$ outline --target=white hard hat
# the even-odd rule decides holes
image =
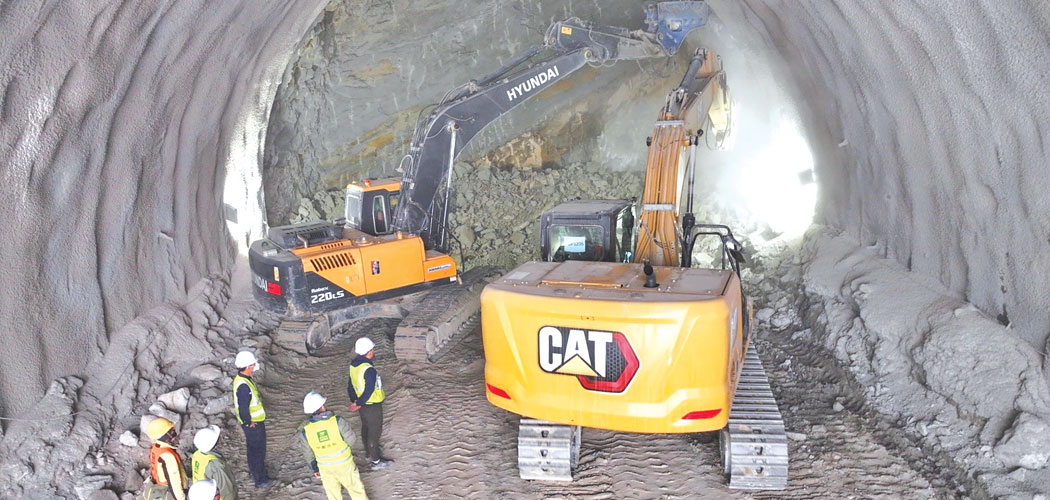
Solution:
[[[313,392],[309,392],[305,397],[303,401],[303,409],[305,414],[312,414],[318,411],[326,403],[327,399],[319,393]]]
[[[193,482],[193,483],[188,492],[188,500],[214,500],[218,492],[216,482],[211,479],[204,479]]]
[[[368,337],[361,337],[356,341],[355,346],[355,353],[359,355],[365,355],[370,351],[374,349],[375,345]]]
[[[214,447],[217,442],[221,431],[219,427],[215,425],[213,425],[200,429],[195,435],[193,441],[194,446],[200,451],[204,453],[209,453]]]
[[[255,356],[252,352],[248,351],[239,351],[235,358],[235,366],[239,369],[246,368],[254,364],[257,364],[257,360]]]

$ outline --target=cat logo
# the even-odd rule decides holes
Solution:
[[[542,370],[548,373],[576,376],[585,389],[603,392],[622,392],[629,384],[638,370],[639,364],[638,358],[622,333],[605,331],[597,331],[549,326],[545,326],[538,331],[539,363]]]

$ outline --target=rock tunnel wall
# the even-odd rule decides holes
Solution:
[[[800,91],[798,104],[808,110],[806,129],[815,158],[821,196],[818,208],[819,221],[844,230],[863,245],[873,246],[908,269],[938,280],[949,290],[998,320],[1040,351],[1045,349],[1050,329],[1050,201],[1045,194],[1050,185],[1046,146],[1050,140],[1050,107],[1040,103],[1050,92],[1050,7],[1042,1],[982,2],[918,1],[872,2],[839,1],[818,3],[711,0],[712,7],[731,28],[746,26],[759,30],[782,57]]]
[[[265,120],[272,94],[266,96],[266,82],[280,77],[290,53],[323,7],[321,1],[266,2],[228,1],[80,2],[22,0],[0,4],[0,113],[0,224],[6,234],[0,242],[2,293],[0,315],[4,348],[0,360],[0,414],[9,416],[29,407],[55,377],[79,371],[108,346],[108,335],[156,305],[179,298],[204,276],[227,273],[237,254],[225,224],[224,189],[228,167],[257,162],[261,132],[247,125]]]

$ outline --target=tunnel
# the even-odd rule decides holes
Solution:
[[[900,497],[1043,498],[1050,493],[1050,400],[1046,356],[1050,331],[1050,209],[1046,146],[1050,127],[1050,9],[1042,2],[898,2],[706,0],[712,15],[674,57],[586,67],[492,123],[468,145],[453,166],[450,227],[460,245],[453,256],[460,267],[499,266],[508,269],[538,257],[539,215],[565,199],[638,197],[642,188],[649,137],[660,106],[697,48],[712,48],[722,59],[733,101],[732,131],[723,148],[700,148],[696,190],[699,219],[736,226],[752,261],[741,274],[753,296],[758,349],[784,413],[792,456],[786,497],[831,483],[825,493]],[[225,424],[232,456],[244,445],[224,397],[238,349],[272,349],[274,379],[300,387],[292,369],[315,367],[279,349],[278,318],[253,302],[247,249],[271,227],[342,217],[346,184],[367,178],[398,177],[420,112],[458,85],[489,73],[542,41],[549,23],[575,16],[604,25],[644,29],[644,2],[469,0],[457,2],[247,1],[70,2],[27,0],[0,4],[0,135],[2,142],[3,297],[0,308],[6,348],[0,358],[0,495],[6,498],[139,498],[148,443],[139,426],[160,396],[187,388],[181,415],[184,443],[204,424]],[[726,494],[710,464],[688,479],[616,479],[597,472],[611,456],[617,436],[601,434],[607,448],[590,448],[586,488],[642,498],[656,490],[681,499]],[[645,459],[702,467],[684,457],[686,447],[718,452],[708,439],[649,442],[636,435],[622,438]],[[443,479],[432,492],[405,486],[413,473],[406,460],[364,482],[389,496],[441,498],[454,493]],[[467,497],[542,497],[545,490],[464,473]],[[288,466],[280,466],[281,487],[249,498],[323,498]],[[453,349],[469,360],[446,369],[479,377],[484,357],[476,339]],[[393,386],[426,402],[414,380],[428,372],[399,366]],[[846,470],[883,470],[897,478],[818,472],[833,468],[842,455]],[[505,445],[514,439],[504,416],[490,416]],[[408,402],[393,424],[416,424]],[[886,460],[863,461],[860,440]],[[497,455],[485,466],[513,466],[513,455]],[[478,377],[476,403],[492,411]],[[470,413],[437,422],[459,425]],[[586,495],[569,487],[549,494]],[[382,331],[390,319],[367,323]]]

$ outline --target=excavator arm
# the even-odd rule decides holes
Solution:
[[[693,215],[693,183],[695,171],[696,149],[703,133],[716,137],[716,141],[728,132],[730,101],[720,60],[711,50],[699,49],[693,59],[680,85],[669,93],[656,121],[653,133],[647,140],[649,150],[644,187],[638,222],[639,226],[633,261],[638,262],[648,261],[655,266],[690,266],[692,241],[689,237],[695,222]],[[687,147],[686,184],[683,196],[686,200],[684,214],[679,222],[680,165]]]
[[[487,125],[523,102],[571,74],[585,65],[674,55],[690,31],[704,25],[708,18],[708,5],[702,1],[677,1],[652,4],[646,8],[648,30],[643,32],[598,25],[573,18],[552,24],[548,29],[543,46],[534,47],[498,71],[454,89],[418,123],[408,154],[403,159],[402,199],[397,208],[393,223],[393,230],[419,235],[426,248],[448,253],[449,233],[447,226],[452,166],[459,153]]]

